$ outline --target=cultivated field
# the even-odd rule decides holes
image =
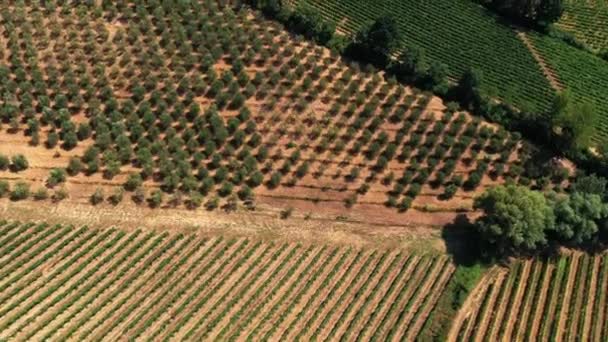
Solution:
[[[430,61],[441,62],[447,66],[452,77],[458,79],[467,68],[476,67],[483,72],[485,90],[494,95],[518,106],[540,112],[546,110],[551,103],[553,91],[533,57],[511,28],[503,24],[487,10],[471,1],[454,1],[448,0],[422,1],[383,0],[377,1],[355,0],[344,1],[336,0],[290,0],[286,2],[294,6],[307,4],[318,9],[325,18],[335,23],[339,32],[351,35],[381,15],[393,15],[398,21],[402,33],[404,46],[416,46],[424,49]]]
[[[488,340],[523,341],[561,341],[566,340],[605,341],[608,336],[608,327],[606,323],[606,290],[608,270],[608,255],[602,254],[593,256],[581,253],[576,253],[549,260],[538,259],[513,262],[507,269],[497,267],[486,274],[464,304],[453,324],[449,341],[484,341]]]
[[[456,267],[446,256],[417,255],[398,250],[381,250],[264,242],[248,239],[231,239],[165,232],[127,231],[114,229],[100,230],[34,223],[1,222],[0,231],[0,339],[17,340],[95,341],[104,340],[304,340],[412,340],[417,336]]]
[[[565,31],[570,32],[578,39],[582,41],[597,51],[601,51],[608,48],[608,2],[604,0],[564,0],[565,8],[565,12],[558,22],[556,26]]]
[[[525,166],[535,151],[527,144],[522,144],[518,136],[457,111],[436,97],[402,85],[367,66],[346,63],[339,56],[288,34],[283,28],[246,9],[234,11],[211,0],[176,6],[154,6],[154,2],[103,2],[103,7],[71,3],[61,7],[51,1],[42,6],[24,6],[21,2],[3,6],[0,46],[4,47],[0,69],[1,112],[0,153],[9,158],[21,153],[30,160],[28,169],[0,168],[0,178],[10,181],[10,188],[0,194],[22,199],[15,191],[20,180],[30,184],[29,192],[79,204],[118,205],[124,200],[153,207],[224,208],[231,211],[239,204],[253,201],[278,208],[292,207],[301,213],[318,212],[343,218],[353,214],[353,207],[364,222],[381,223],[407,222],[440,225],[451,222],[458,213],[471,211],[472,198],[486,187],[509,179],[529,185],[536,177],[527,173]],[[51,182],[50,171],[60,173],[66,167],[65,180]],[[20,183],[19,194],[25,195],[25,185]],[[535,72],[523,71],[526,77]]]
[[[591,104],[595,107],[600,116],[597,139],[608,139],[608,62],[587,52],[571,46],[553,38],[536,34],[530,36],[536,49],[542,57],[546,64],[552,71],[564,88],[569,89],[575,98],[579,101]]]

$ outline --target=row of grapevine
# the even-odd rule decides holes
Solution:
[[[608,3],[604,0],[588,0],[584,1],[574,0],[566,0],[564,3],[564,13],[556,25],[558,28],[571,33],[578,39],[596,51],[603,51],[608,49]]]
[[[608,133],[608,62],[587,52],[568,45],[554,38],[537,34],[531,35],[535,46],[550,68],[554,71],[561,82],[572,94],[577,101],[588,103],[593,105],[595,110],[599,113],[600,118],[597,126],[598,130],[596,138],[606,139]]]
[[[473,66],[482,70],[490,93],[523,107],[539,111],[546,109],[551,100],[552,92],[548,83],[532,56],[518,39],[511,28],[499,22],[490,12],[470,1],[452,1],[446,0],[426,2],[420,1],[381,0],[372,2],[361,0],[338,1],[304,0],[289,0],[293,6],[308,4],[316,8],[328,19],[336,23],[338,30],[351,35],[380,16],[391,15],[397,20],[402,33],[404,46],[417,46],[425,49],[430,59],[446,64],[453,77],[457,78],[469,67]]]
[[[3,264],[0,280],[0,338],[20,340],[191,340],[272,340],[285,338],[326,340],[373,338],[411,339],[416,337],[455,268],[448,257],[413,254],[398,250],[368,250],[349,247],[305,246],[294,243],[272,243],[240,238],[226,239],[182,233],[100,230],[57,225],[33,224],[1,221],[0,226],[0,260]]]
[[[456,322],[463,322],[452,326],[452,340],[515,340],[519,341],[588,340],[603,340],[607,339],[604,321],[597,318],[606,316],[606,276],[608,255],[604,253],[596,255],[573,253],[575,254],[544,260],[540,259],[514,262],[509,268],[498,268],[493,272],[489,272],[479,285],[485,291],[480,300],[471,297],[465,305],[467,312],[461,312]]]

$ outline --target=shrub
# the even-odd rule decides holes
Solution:
[[[411,208],[412,202],[413,202],[413,198],[405,196],[401,201],[400,201],[397,207],[400,212],[404,212]]]
[[[216,209],[219,205],[219,198],[216,196],[215,196],[205,203],[205,208],[210,211]]]
[[[280,214],[280,218],[282,219],[286,219],[292,216],[293,212],[294,209],[292,207],[288,207],[282,210],[281,210]]]
[[[69,161],[68,165],[66,169],[69,175],[73,176],[76,175],[82,171],[83,167],[82,163],[80,159],[76,157],[71,157]]]
[[[28,198],[30,194],[30,186],[29,184],[22,181],[20,181],[16,183],[14,188],[10,195],[10,199],[14,201],[16,201],[23,200]]]
[[[55,168],[50,171],[47,181],[48,186],[53,187],[60,183],[62,183],[66,181],[66,174],[65,170],[57,168]]]
[[[159,207],[162,203],[163,199],[163,193],[159,190],[155,190],[150,194],[152,195],[148,198],[148,202],[150,206],[150,207],[155,208]]]
[[[11,159],[11,169],[15,172],[23,171],[29,167],[29,163],[25,156],[21,154],[16,154],[18,155],[14,155]]]
[[[40,188],[39,188],[34,192],[33,196],[35,200],[44,200],[48,198],[48,192],[46,188],[42,187]]]
[[[58,202],[63,200],[67,198],[69,195],[66,189],[64,188],[60,188],[53,192],[52,199],[54,202]]]
[[[104,194],[102,189],[101,188],[97,188],[93,194],[91,195],[90,200],[91,204],[96,205],[104,201]]]
[[[274,172],[271,176],[269,181],[268,182],[268,187],[271,189],[273,189],[279,186],[281,181],[281,174],[278,172]]]
[[[224,182],[218,191],[218,194],[223,197],[225,197],[231,194],[233,190],[233,184],[229,182]]]
[[[10,165],[10,161],[8,157],[0,154],[0,170],[7,170]]]
[[[442,195],[441,196],[442,199],[451,199],[456,193],[458,189],[458,186],[454,184],[449,184],[451,185],[446,186]]]
[[[124,196],[124,192],[123,188],[117,188],[109,197],[108,199],[111,204],[113,205],[117,205],[121,202],[122,202]]]
[[[10,192],[10,184],[5,180],[0,180],[0,197],[4,197],[6,194]]]
[[[141,175],[137,173],[133,173],[128,176],[128,178],[126,182],[125,181],[124,188],[128,191],[133,191],[140,187],[142,185],[143,181]]]

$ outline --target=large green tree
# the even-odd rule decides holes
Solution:
[[[561,240],[575,244],[579,244],[593,240],[597,235],[599,228],[597,223],[608,216],[608,204],[602,202],[602,198],[596,194],[575,192],[567,196],[556,196],[555,201],[553,205],[556,222],[555,223],[555,232]]]
[[[370,26],[364,28],[357,33],[352,42],[348,48],[348,53],[357,59],[380,66],[385,66],[388,62],[392,53],[394,53],[399,45],[400,38],[400,31],[397,23],[391,16],[381,16],[374,21]]]
[[[555,134],[559,136],[567,148],[584,149],[589,147],[592,143],[592,139],[596,132],[599,118],[597,110],[593,105],[586,103],[575,103],[571,94],[568,90],[566,90],[557,94],[553,104],[552,117],[553,130]]]
[[[477,219],[476,227],[483,240],[491,245],[496,247],[499,254],[508,253],[516,253],[522,251],[533,251],[547,244],[546,230],[553,228],[555,218],[552,208],[542,193],[533,191],[525,187],[509,185],[490,188],[475,200],[474,207],[482,212],[482,216]]]

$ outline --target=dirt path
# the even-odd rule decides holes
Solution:
[[[560,92],[563,88],[563,86],[556,74],[549,66],[544,59],[538,52],[535,47],[533,43],[528,37],[525,32],[519,31],[517,35],[527,48],[541,69],[542,73],[543,73],[553,89]]]
[[[287,327],[290,322],[284,315],[290,315],[295,307],[306,301],[321,285],[335,268],[341,260],[345,261],[344,258],[352,260],[352,256],[345,255],[346,251],[340,253],[336,253],[329,262],[322,263],[318,267],[302,277],[294,277],[291,284],[287,284],[273,296],[272,300],[264,305],[268,312],[259,311],[254,315],[250,311],[248,317],[251,317],[251,321],[248,326],[240,327],[240,333],[249,333],[246,339],[255,338],[261,336],[265,336],[274,328],[273,334],[276,334],[279,329]],[[225,336],[230,336],[236,333],[234,330]],[[309,284],[312,278],[314,282]]]
[[[540,292],[534,312],[534,313],[531,317],[532,322],[529,335],[531,341],[535,342],[541,334],[541,331],[539,331],[541,324],[542,316],[545,306],[548,293],[548,289],[552,279],[554,269],[554,265],[550,263],[547,267],[544,278],[543,282],[539,290]]]
[[[593,261],[592,270],[592,274],[588,288],[589,289],[586,298],[581,299],[584,301],[588,301],[586,306],[585,317],[583,325],[583,331],[579,333],[582,341],[592,340],[593,336],[589,337],[591,330],[591,323],[599,318],[593,316],[595,300],[597,293],[598,277],[600,270],[601,260],[601,256],[595,256]]]
[[[369,270],[374,268],[379,262],[378,252],[374,252],[373,254],[368,256],[364,262],[360,263],[356,272],[352,272],[349,277],[331,297],[327,297],[327,301],[321,305],[321,310],[316,318],[314,322],[307,322],[307,324],[302,326],[307,328],[307,332],[302,337],[302,341],[310,341],[312,335],[318,335],[324,331],[322,330],[327,328],[327,321],[333,314],[335,310],[341,310],[343,306],[347,304],[343,300],[340,304],[338,301],[349,293],[346,291],[355,291],[363,284],[361,284],[370,274],[363,274],[363,272],[369,272]]]
[[[90,257],[85,264],[84,268],[80,269],[81,264],[77,265],[75,262],[73,266],[74,270],[64,272],[62,278],[61,274],[50,283],[42,284],[40,286],[46,286],[57,287],[52,295],[37,292],[38,294],[34,300],[30,293],[21,296],[17,301],[21,302],[16,309],[18,312],[13,315],[20,318],[12,323],[10,330],[5,330],[9,337],[18,330],[17,325],[25,326],[27,321],[34,319],[44,312],[43,308],[49,305],[59,293],[66,293],[71,286],[76,286],[82,282],[89,275],[89,279],[96,274],[107,272],[111,268],[116,265],[116,260],[120,260],[123,257],[128,253],[127,247],[134,245],[123,237],[122,240],[111,248],[105,251],[93,261]],[[33,303],[37,303],[34,307],[28,308],[28,304]],[[151,244],[150,239],[145,244]],[[115,262],[111,262],[110,260],[115,260]],[[8,320],[12,319],[9,316]]]
[[[489,270],[483,278],[479,282],[462,305],[453,321],[451,323],[451,327],[446,341],[456,341],[459,334],[466,320],[479,309],[481,301],[482,301],[488,286],[495,281],[495,279],[499,273],[499,268],[496,266]]]
[[[412,277],[416,275],[413,273],[421,259],[417,256],[411,256],[412,260],[410,261],[405,269],[401,271],[399,278],[395,280],[398,284],[393,291],[384,299],[385,303],[382,307],[377,308],[374,314],[365,325],[358,338],[365,341],[371,338],[370,334],[372,334],[376,331],[389,310],[391,305],[397,298],[400,292],[405,290],[405,287],[408,283],[406,277]]]
[[[489,291],[494,292],[494,280],[488,283],[485,287],[483,293],[480,297],[478,302],[475,308],[467,318],[466,325],[464,328],[464,333],[461,329],[457,334],[462,335],[462,341],[469,341],[474,337],[475,331],[477,327],[475,325],[478,319],[478,316],[484,314],[482,307],[484,301],[487,296]]]
[[[444,269],[447,263],[449,262],[447,257],[441,257],[438,261],[433,269],[429,270],[429,274],[425,282],[412,294],[416,297],[411,297],[403,303],[404,305],[397,313],[394,322],[396,323],[391,326],[397,331],[393,336],[393,341],[400,341],[402,337],[405,333],[412,320],[414,315],[418,309],[423,303],[426,297],[425,294],[428,294],[437,281],[439,276]],[[406,307],[411,303],[409,308]]]
[[[590,301],[588,300],[595,297],[589,297],[588,290],[587,275],[589,271],[593,266],[593,261],[589,255],[584,254],[582,263],[580,266],[580,273],[577,277],[575,287],[578,287],[576,292],[572,294],[574,303],[570,305],[571,315],[569,326],[564,326],[566,336],[565,340],[571,341],[582,333],[578,331],[579,323],[581,319],[583,300]],[[594,306],[592,302],[590,306]]]
[[[191,242],[188,244],[187,238],[177,242],[173,248],[168,250],[162,255],[156,254],[151,256],[148,260],[153,261],[142,275],[135,272],[123,278],[112,287],[105,287],[103,283],[107,280],[113,283],[118,278],[111,276],[107,277],[101,282],[81,295],[76,302],[71,305],[69,309],[62,312],[52,310],[47,314],[48,318],[43,318],[39,325],[33,328],[35,335],[29,337],[34,340],[45,340],[49,337],[42,338],[52,330],[56,333],[58,329],[80,315],[85,307],[92,304],[97,305],[101,303],[107,303],[106,300],[110,300],[109,305],[111,312],[115,314],[123,314],[122,308],[113,307],[115,303],[120,301],[125,294],[116,292],[116,288],[120,288],[126,284],[133,284],[127,288],[130,292],[142,287],[137,283],[142,283],[150,287],[154,282],[150,279],[157,274],[156,268],[164,262],[170,260],[175,257],[181,252],[183,248],[193,248],[194,246]],[[149,291],[144,288],[137,292],[145,293]],[[107,294],[102,298],[98,298],[102,294]],[[142,267],[132,269],[135,271]],[[110,321],[110,319],[102,320],[103,321]]]
[[[97,232],[90,235],[85,234],[84,236],[76,240],[70,245],[66,251],[46,262],[36,271],[31,272],[28,276],[15,275],[21,279],[6,279],[8,283],[2,283],[2,294],[0,297],[0,303],[3,303],[10,298],[14,297],[20,292],[27,291],[43,286],[45,282],[49,282],[47,277],[52,269],[54,271],[69,266],[70,260],[77,260],[81,258],[86,258],[87,254],[92,251],[91,247],[106,241],[112,240],[112,236],[116,234],[108,230],[103,234]]]
[[[367,282],[365,292],[360,295],[357,302],[349,310],[348,314],[339,320],[343,323],[332,336],[332,339],[349,340],[353,340],[348,336],[349,330],[357,325],[359,321],[355,321],[358,311],[365,312],[365,309],[375,294],[383,294],[388,288],[385,276],[387,276],[392,279],[397,275],[399,259],[399,255],[392,254],[392,260],[385,261],[383,268],[378,272],[378,276],[371,281]]]
[[[332,289],[352,266],[353,268],[353,263],[356,259],[357,253],[351,253],[345,255],[340,267],[336,269],[334,274],[322,275],[312,287],[315,291],[306,291],[297,303],[285,303],[293,307],[283,321],[283,324],[276,328],[276,329],[270,337],[272,339],[285,340],[293,340],[295,336],[288,335],[293,333],[297,323],[303,319],[307,320],[312,314],[316,307],[315,303],[317,303],[325,298],[323,295],[327,293],[328,289]],[[251,329],[246,338],[252,338],[261,334],[253,335]],[[257,322],[256,326],[263,323]],[[243,330],[247,330],[246,326]],[[250,324],[249,326],[254,326]]]
[[[565,289],[559,292],[564,294],[562,301],[561,311],[555,313],[559,319],[558,321],[556,337],[556,342],[561,342],[564,334],[565,325],[567,320],[570,309],[570,305],[573,287],[576,280],[578,267],[579,267],[579,261],[582,255],[577,253],[578,254],[574,254]]]
[[[194,232],[206,236],[245,237],[283,242],[299,241],[306,243],[376,248],[401,248],[413,250],[430,249],[439,252],[446,251],[446,243],[437,227],[418,225],[372,225],[365,223],[337,220],[333,217],[318,216],[315,210],[309,215],[304,212],[296,212],[288,219],[280,219],[278,211],[270,208],[251,211],[242,209],[232,213],[217,211],[174,209],[152,209],[131,204],[126,202],[116,207],[62,202],[51,205],[40,203],[33,205],[30,201],[13,202],[0,199],[0,215],[3,219],[36,222],[46,222],[50,224],[71,224],[78,227],[83,226],[104,229],[115,227],[131,231],[141,228],[149,230],[179,232],[189,233]]]
[[[602,337],[602,330],[606,313],[606,298],[608,290],[608,281],[606,281],[608,275],[604,272],[603,276],[598,282],[600,296],[596,310],[597,310],[597,316],[594,316],[592,324],[596,324],[594,328],[595,332],[594,336],[592,336],[592,340],[596,342],[600,342]],[[604,263],[608,262],[608,258],[604,253],[600,256],[602,260],[601,268],[605,269]]]
[[[180,241],[180,245],[173,248],[173,251],[168,251],[162,254],[162,261],[160,256],[155,256],[155,262],[145,272],[133,277],[128,277],[105,291],[107,291],[109,302],[101,301],[103,307],[97,312],[101,317],[102,322],[108,323],[100,326],[100,332],[97,336],[112,340],[116,340],[114,333],[121,334],[122,327],[130,322],[129,317],[133,314],[133,310],[141,306],[143,301],[141,296],[148,296],[152,297],[151,289],[158,282],[158,277],[169,271],[171,267],[174,263],[170,262],[177,260],[180,255],[187,254],[196,247],[192,240],[184,239],[184,241]],[[125,287],[126,283],[131,285]],[[122,320],[122,323],[117,321]]]
[[[64,231],[57,230],[56,232],[46,236],[42,236],[37,243],[30,245],[23,244],[22,247],[28,251],[21,254],[19,256],[10,258],[0,269],[0,286],[12,285],[16,281],[23,280],[22,278],[29,274],[28,269],[31,269],[33,266],[47,264],[49,258],[53,255],[59,254],[75,241],[82,241],[82,236],[87,234],[80,234],[80,237],[77,237],[77,230],[68,231],[67,236]],[[35,273],[41,273],[37,266],[33,271]]]
[[[380,279],[389,266],[394,256],[387,255],[385,259],[379,258],[378,262],[370,271],[366,277],[360,278],[355,287],[350,289],[342,299],[338,306],[331,316],[329,316],[327,321],[328,323],[323,330],[321,330],[318,336],[319,340],[331,340],[335,336],[341,336],[338,335],[351,320],[355,310],[349,310],[349,306],[354,304],[355,308],[361,304],[361,300],[367,296],[371,290]],[[366,286],[363,293],[361,292],[364,286]]]
[[[411,324],[407,331],[407,334],[405,338],[406,341],[411,341],[415,340],[426,321],[431,312],[435,307],[436,304],[443,292],[453,273],[455,269],[454,265],[450,264],[447,270],[444,271],[440,279],[436,282],[436,286],[432,289],[430,295],[431,297],[425,305],[422,312],[418,314],[418,318],[413,325]]]
[[[532,272],[530,281],[523,300],[524,301],[521,307],[521,311],[517,319],[515,328],[513,331],[513,339],[518,340],[522,340],[524,339],[530,315],[534,314],[533,302],[535,295],[539,289],[539,285],[538,283],[544,273],[543,266],[544,268],[543,262],[535,261],[534,264],[534,269]]]
[[[496,277],[493,283],[494,287],[489,299],[487,305],[488,310],[480,322],[475,336],[474,337],[474,342],[483,342],[485,335],[488,330],[488,326],[491,320],[493,311],[496,306],[496,301],[501,288],[506,280],[507,276],[506,272],[499,272]]]
[[[394,297],[395,288],[399,286],[399,282],[403,280],[405,267],[409,263],[411,256],[407,257],[400,257],[400,261],[399,264],[383,283],[380,291],[374,291],[375,297],[366,305],[372,310],[364,310],[361,318],[354,327],[354,329],[350,336],[343,336],[342,340],[346,338],[349,340],[361,339],[361,335],[364,331],[372,322],[369,321],[373,319],[375,314],[377,314],[387,307],[387,304],[382,305],[383,302],[390,302],[386,297]]]
[[[506,341],[511,340],[511,336],[513,331],[514,325],[513,323],[516,322],[526,289],[526,287],[531,270],[532,266],[532,261],[528,260],[524,261],[524,266],[522,274],[519,280],[519,285],[510,309],[509,314],[506,320],[506,328],[503,336],[499,337]]]
[[[260,308],[261,312],[257,315],[263,315],[268,308],[273,306],[264,301],[269,298],[271,303],[275,303],[284,295],[286,291],[292,287],[298,279],[298,275],[304,274],[306,275],[302,282],[306,283],[307,276],[310,276],[313,267],[327,263],[328,264],[335,262],[335,255],[332,260],[326,250],[318,249],[312,252],[304,259],[294,257],[294,263],[290,266],[285,267],[283,272],[272,272],[270,276],[261,275],[260,282],[249,285],[244,290],[242,300],[237,302],[231,307],[226,306],[224,310],[226,313],[220,321],[206,335],[203,330],[194,336],[194,340],[198,340],[207,339],[212,341],[225,339],[229,335],[225,335],[220,338],[218,336],[224,328],[228,329],[232,326],[239,322],[235,318],[244,318],[249,317],[251,311]],[[229,291],[228,301],[232,300],[232,294],[239,291]],[[314,261],[318,258],[317,262]]]
[[[211,274],[207,271],[211,269],[215,262],[221,263],[223,260],[219,256],[221,252],[226,246],[226,241],[219,241],[203,259],[199,262],[200,267],[198,267],[182,279],[176,279],[169,287],[174,289],[170,294],[172,295],[157,304],[159,305],[151,311],[152,316],[156,316],[154,320],[154,325],[158,330],[165,325],[169,310],[172,310],[176,303],[187,294],[189,289],[194,288],[194,285]],[[159,331],[155,329],[147,329],[141,337],[144,339],[151,339],[150,335]]]
[[[205,296],[220,280],[211,277],[225,270],[231,271],[237,262],[238,258],[238,254],[242,249],[247,248],[244,241],[239,241],[229,246],[224,245],[220,251],[222,253],[215,256],[213,265],[209,267],[203,275],[194,283],[189,287],[187,292],[183,294],[179,301],[174,303],[171,307],[167,309],[158,325],[157,329],[154,333],[156,339],[163,339],[167,336],[172,333],[183,317],[194,304],[193,301],[201,296]]]
[[[186,299],[186,305],[179,316],[173,316],[173,321],[160,339],[164,340],[165,338],[177,339],[184,334],[191,328],[193,324],[192,320],[197,312],[201,312],[200,310],[196,310],[196,306],[200,306],[203,302],[214,298],[218,291],[224,288],[233,286],[236,282],[244,276],[250,276],[250,274],[243,274],[244,271],[253,267],[257,261],[257,258],[246,257],[246,253],[242,252],[232,259],[226,267],[220,267],[218,276],[211,278],[209,284],[204,287],[202,291],[191,298]],[[282,250],[275,260],[264,259],[263,264],[265,266],[271,265],[272,266],[277,265],[285,259],[293,247],[289,247]],[[231,274],[232,276],[225,279],[221,277],[221,274]],[[250,262],[242,263],[238,261],[245,258]],[[270,258],[270,256],[264,255],[264,258]]]

